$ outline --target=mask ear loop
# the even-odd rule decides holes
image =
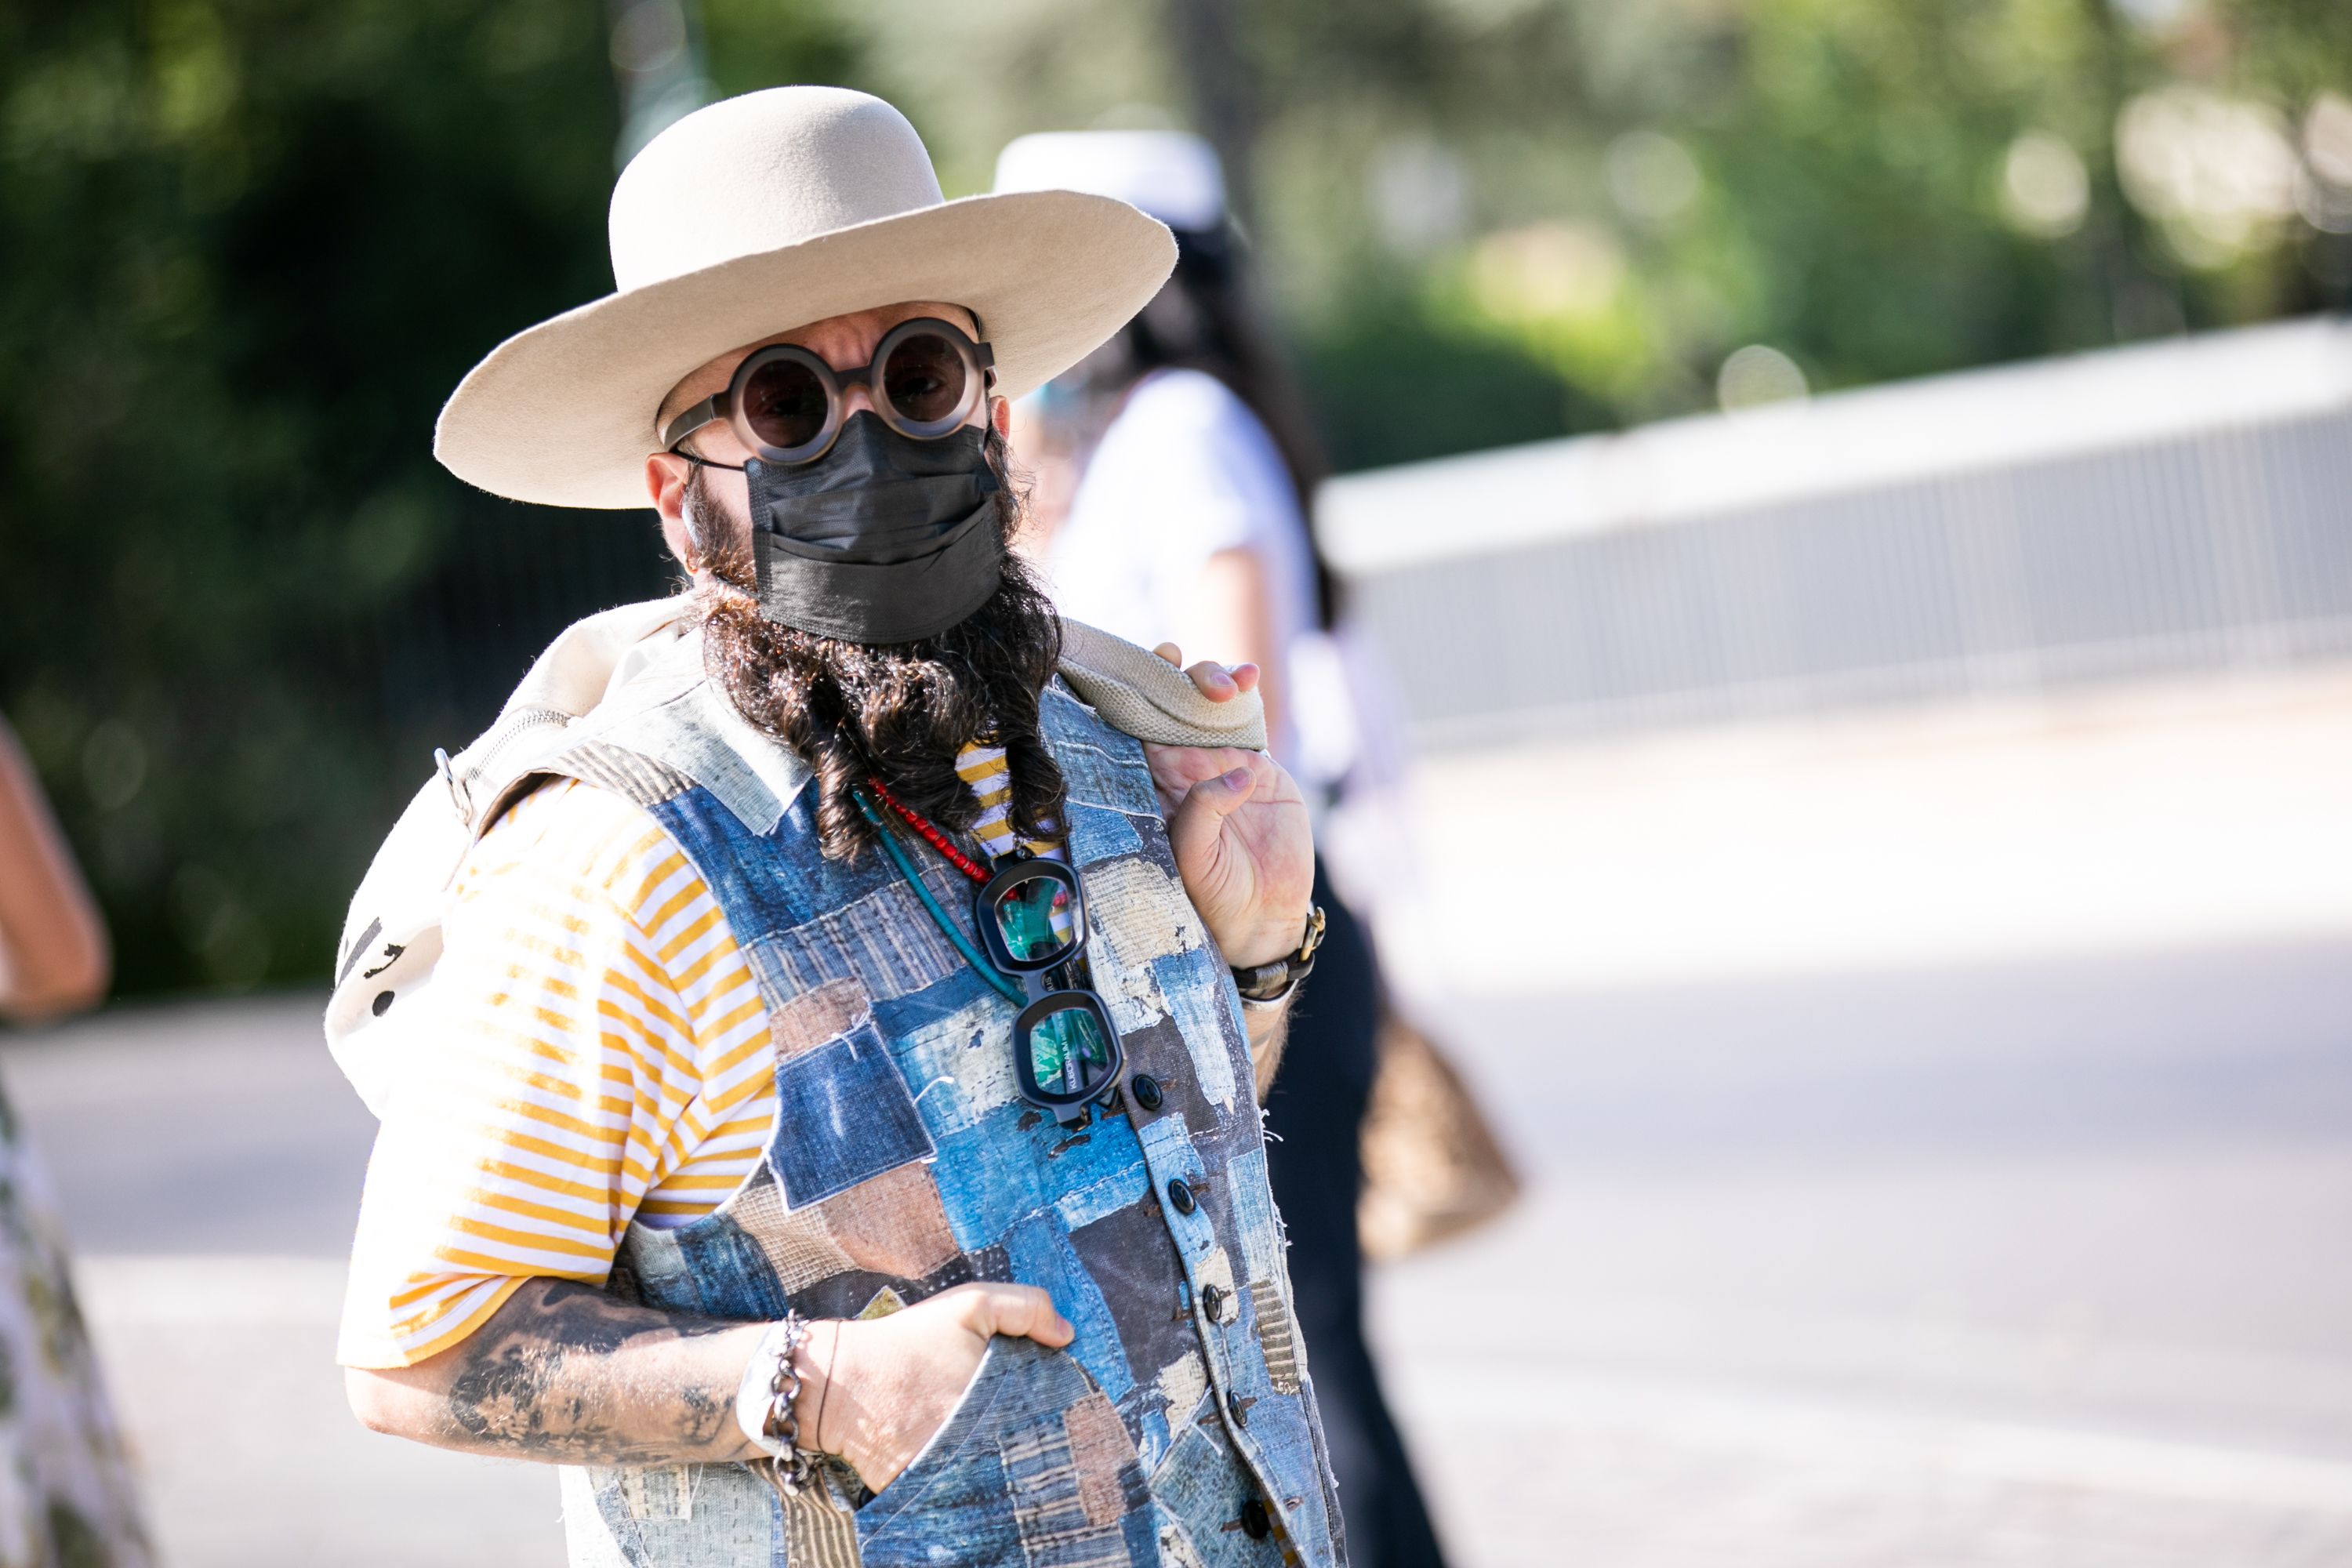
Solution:
[[[701,471],[709,468],[725,468],[733,471],[743,471],[734,466],[710,461],[681,449],[673,449],[672,454],[687,460],[692,468],[680,508],[679,523],[686,534],[689,551],[687,567],[689,572],[707,570],[708,544],[697,521],[698,502],[707,502],[708,496],[701,485]]]

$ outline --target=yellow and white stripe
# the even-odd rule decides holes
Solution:
[[[1012,782],[1004,747],[974,745],[964,748],[958,756],[958,776],[972,790],[982,810],[971,831],[992,860],[1012,853],[1016,839],[1010,820]],[[1027,847],[1035,854],[1060,857],[1059,846],[1030,840]]]

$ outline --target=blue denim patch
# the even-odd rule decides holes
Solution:
[[[820,1046],[781,1062],[776,1070],[778,1099],[777,1132],[767,1155],[790,1208],[798,1209],[818,1203],[885,1172],[936,1153],[901,1071],[870,1020]]]
[[[1126,1399],[1134,1384],[1117,1323],[1101,1291],[1076,1254],[1056,1216],[1040,1215],[1014,1226],[1004,1240],[1015,1281],[1045,1289],[1056,1309],[1076,1329],[1076,1337],[1066,1350],[1115,1403]]]
[[[1139,1198],[1151,1185],[1141,1146],[1126,1118],[1097,1116],[1087,1127],[1066,1134],[1039,1111],[1015,1101],[992,1108],[972,1124],[944,1135],[934,1172],[949,1219],[960,1245],[969,1250],[1001,1240],[1013,1226],[1031,1215],[1050,1211],[1066,1192],[1118,1183],[1100,1201],[1113,1201],[1121,1191]]]
[[[1133,818],[1121,811],[1072,800],[1065,807],[1069,820],[1069,847],[1077,863],[1084,866],[1118,856],[1141,853],[1143,846]]]
[[[1058,1418],[1059,1412],[1088,1391],[1084,1376],[1069,1359],[1025,1339],[992,1338],[973,1379],[946,1423],[893,1482],[859,1511],[857,1521],[862,1568],[930,1568],[933,1564],[1016,1563],[1023,1558],[997,1441],[989,1440]]]
[[[1286,1555],[1276,1537],[1253,1538],[1242,1526],[1243,1509],[1258,1491],[1215,1429],[1193,1424],[1177,1434],[1168,1456],[1152,1478],[1155,1503],[1165,1520],[1181,1530],[1192,1549],[1192,1558],[1207,1568],[1253,1568],[1283,1563]],[[1181,1552],[1167,1555],[1176,1561],[1186,1561]]]
[[[1245,1035],[1238,1016],[1238,994],[1217,956],[1205,951],[1169,954],[1154,960],[1150,968],[1190,1052],[1201,1093],[1206,1099],[1230,1111],[1250,1078],[1246,1064]]]

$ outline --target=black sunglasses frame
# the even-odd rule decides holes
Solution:
[[[974,893],[974,919],[987,958],[1003,973],[1017,978],[1030,1001],[1014,1021],[1014,1064],[1021,1094],[1029,1103],[1052,1111],[1063,1126],[1081,1124],[1087,1119],[1091,1101],[1108,1101],[1124,1079],[1126,1066],[1123,1043],[1100,994],[1089,986],[1053,986],[1047,978],[1051,972],[1082,957],[1087,928],[1083,888],[1076,870],[1061,862],[1030,856],[1005,863]],[[1048,1089],[1038,1081],[1031,1039],[1037,1026],[1067,1010],[1090,1012],[1110,1055],[1104,1070],[1075,1089]],[[1008,948],[994,911],[1022,884],[1034,880],[1053,881],[1068,891],[1073,935],[1070,943],[1042,958],[1016,958]],[[1065,1054],[1065,1082],[1074,1058]]]
[[[882,337],[868,365],[838,372],[814,352],[794,344],[772,344],[751,353],[737,366],[726,389],[682,412],[660,435],[664,449],[698,465],[740,471],[740,465],[719,463],[680,448],[683,443],[709,426],[723,422],[761,461],[777,465],[803,465],[823,457],[835,441],[845,420],[844,410],[848,387],[864,384],[878,416],[893,429],[914,439],[940,439],[961,427],[996,383],[993,353],[990,343],[973,339],[953,323],[938,318],[914,318],[897,325]],[[934,421],[910,421],[898,413],[881,386],[890,355],[909,338],[927,333],[941,336],[965,363],[966,394],[951,415]],[[775,447],[761,440],[743,413],[744,391],[757,372],[778,362],[796,363],[812,371],[826,394],[826,418],[817,436],[798,447]]]

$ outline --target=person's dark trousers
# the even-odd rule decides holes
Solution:
[[[1360,923],[1333,892],[1318,868],[1314,896],[1328,917],[1328,930],[1315,966],[1292,1007],[1287,1047],[1266,1107],[1271,1186],[1290,1241],[1288,1262],[1305,1344],[1338,1485],[1351,1568],[1437,1568],[1444,1563],[1422,1496],[1381,1389],[1363,1334],[1361,1267],[1356,1217],[1361,1174],[1359,1140],[1377,1064],[1378,980],[1373,953]]]

